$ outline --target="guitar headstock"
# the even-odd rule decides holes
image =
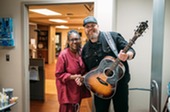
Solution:
[[[140,22],[140,25],[139,25],[137,30],[135,30],[135,36],[137,37],[141,36],[144,31],[148,28],[148,23],[147,25],[148,21],[145,22]]]

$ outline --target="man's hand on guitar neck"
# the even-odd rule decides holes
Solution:
[[[126,53],[123,52],[123,50],[121,50],[118,55],[118,57],[121,61],[125,61],[130,60],[133,58],[133,52],[129,51]]]

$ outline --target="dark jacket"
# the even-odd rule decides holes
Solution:
[[[104,34],[105,33],[101,32],[99,34],[99,41],[95,43],[93,43],[89,41],[84,45],[82,52],[82,58],[86,66],[88,72],[89,71],[93,69],[99,65],[102,59],[106,56],[111,56],[115,58],[117,58],[116,56],[111,49],[108,44],[106,40],[105,39]],[[123,49],[128,43],[127,42],[121,35],[121,34],[114,32],[110,32],[110,33],[112,37],[115,42],[116,48],[117,46],[118,54],[119,52],[119,51]],[[122,82],[129,82],[130,78],[129,67],[127,61],[123,62],[122,62],[125,67],[125,76],[121,79],[125,81]],[[135,53],[134,49],[132,48],[128,49],[130,50]]]

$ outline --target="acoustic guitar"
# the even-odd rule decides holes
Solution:
[[[116,59],[110,56],[107,56],[103,59],[102,59],[98,67],[90,71],[84,75],[84,83],[86,87],[90,90],[96,95],[101,98],[106,99],[112,98],[114,95],[116,91],[117,86],[117,82],[123,77],[125,72],[125,68],[123,64],[122,64],[120,59],[118,58],[116,58]],[[123,51],[125,54],[134,43],[137,39],[137,38],[141,36],[144,31],[148,28],[148,24],[147,26],[148,21],[144,22],[140,22],[140,24],[135,31],[134,35],[133,37],[125,47],[123,50]]]

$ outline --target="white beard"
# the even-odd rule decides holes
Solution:
[[[94,35],[89,36],[90,41],[93,42],[97,42],[98,40],[98,33],[96,32],[94,33],[92,34]]]
[[[92,35],[88,34],[89,36],[88,35],[89,39],[94,39],[98,38],[98,32],[93,30],[94,31],[90,34]]]

